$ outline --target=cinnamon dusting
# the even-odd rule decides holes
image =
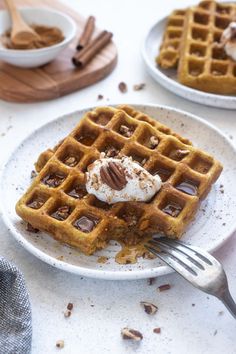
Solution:
[[[64,36],[62,32],[59,28],[33,24],[33,25],[29,26],[40,36],[39,40],[36,40],[27,44],[28,45],[23,48],[24,47],[19,47],[12,42],[10,36],[11,38],[11,30],[6,31],[1,37],[0,40],[2,42],[3,46],[7,48],[8,49],[22,49],[27,50],[34,49],[38,49],[52,46],[61,42],[64,40]]]

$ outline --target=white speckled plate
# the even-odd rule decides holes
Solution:
[[[158,67],[155,62],[155,58],[159,50],[167,19],[166,17],[155,24],[149,31],[145,38],[142,48],[142,55],[148,71],[150,74],[157,82],[168,90],[182,97],[197,103],[203,104],[215,107],[230,109],[236,109],[236,95],[223,95],[208,93],[193,89],[183,85],[178,82],[176,76],[176,70],[171,69],[169,70],[165,70]]]
[[[63,270],[94,278],[115,279],[134,279],[152,277],[170,273],[171,269],[163,264],[157,259],[151,260],[139,259],[138,263],[133,265],[120,265],[115,263],[114,256],[120,247],[113,243],[106,249],[88,257],[82,254],[77,250],[62,245],[44,233],[35,234],[25,231],[25,225],[15,213],[15,204],[30,183],[30,173],[40,152],[49,147],[53,146],[62,138],[69,133],[83,115],[89,108],[59,118],[41,127],[26,138],[16,149],[3,167],[0,183],[0,198],[3,209],[3,220],[17,241],[30,252],[43,261]],[[201,247],[209,251],[213,251],[219,247],[229,238],[236,228],[235,210],[236,202],[236,189],[235,185],[236,175],[236,153],[234,148],[228,140],[215,128],[205,121],[195,116],[167,107],[152,105],[134,105],[137,109],[145,112],[156,118],[182,135],[191,139],[195,145],[211,153],[223,163],[224,170],[220,178],[214,186],[207,199],[202,205],[197,215],[195,222],[191,224],[183,238],[187,242]],[[104,265],[97,262],[99,256],[106,256],[110,259]],[[224,193],[219,192],[221,183],[224,187]]]

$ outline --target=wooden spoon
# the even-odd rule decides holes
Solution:
[[[26,24],[18,10],[15,5],[13,0],[5,0],[5,4],[6,3],[11,16],[12,21],[11,40],[14,46],[15,47],[21,49],[26,49],[31,47],[32,46],[32,42],[36,41],[40,39],[39,35],[28,25]]]

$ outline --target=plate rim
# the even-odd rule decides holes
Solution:
[[[30,253],[42,261],[56,268],[85,277],[109,280],[134,280],[160,276],[175,272],[170,267],[165,265],[161,267],[152,267],[148,269],[144,269],[132,270],[132,272],[111,270],[92,269],[71,264],[57,259],[40,250],[34,245],[27,241],[21,233],[17,231],[8,216],[2,202],[0,206],[1,213],[1,217],[8,230],[18,243]],[[55,117],[51,120],[41,125],[36,129],[35,129],[28,134],[17,144],[12,148],[3,161],[0,168],[0,198],[3,198],[3,187],[2,189],[3,176],[9,162],[10,162],[13,155],[20,147],[23,144],[29,139],[31,135],[39,133],[38,131],[59,120],[71,115],[78,114],[84,111],[91,110],[99,106],[105,106],[100,104],[99,105],[87,106],[88,105],[82,107],[78,110],[59,116]],[[166,105],[150,103],[144,103],[140,104],[136,103],[125,103],[137,108],[144,107],[157,108],[161,110],[166,110],[183,115],[206,126],[217,133],[229,146],[236,155],[236,148],[226,135],[219,130],[216,126],[200,117],[189,112]],[[214,247],[209,250],[210,253],[214,252],[222,246],[233,234],[236,230],[236,220],[222,241],[218,243]],[[121,103],[110,103],[106,106],[117,106]]]
[[[153,24],[146,33],[142,42],[141,49],[142,58],[145,65],[149,73],[155,81],[159,83],[164,88],[178,96],[193,102],[203,105],[216,107],[222,109],[227,109],[232,110],[236,109],[236,96],[222,95],[200,91],[184,85],[170,78],[162,72],[159,68],[154,65],[149,58],[148,52],[146,48],[149,37],[154,28],[162,23],[167,21],[168,16],[164,16]],[[204,100],[206,102],[201,102]]]

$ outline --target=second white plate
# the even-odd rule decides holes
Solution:
[[[86,256],[75,249],[70,248],[59,243],[44,233],[34,234],[26,231],[25,225],[16,214],[15,209],[16,202],[28,187],[31,182],[30,175],[34,163],[40,153],[48,147],[52,147],[61,139],[68,134],[79,121],[86,111],[93,108],[88,108],[59,118],[43,126],[28,136],[16,149],[8,160],[3,169],[0,181],[0,196],[3,220],[18,242],[31,253],[43,261],[63,270],[90,277],[116,280],[121,279],[135,279],[159,276],[173,271],[157,259],[152,260],[140,259],[136,265],[120,265],[114,262],[114,258],[120,247],[114,243],[110,243],[109,247],[91,256]],[[183,238],[184,241],[203,248],[208,251],[212,251],[221,246],[230,236],[236,228],[235,210],[236,194],[236,156],[235,149],[227,139],[214,127],[198,117],[167,107],[152,105],[134,105],[137,109],[146,113],[167,125],[177,132],[193,141],[196,146],[209,152],[221,161],[224,167],[223,173],[212,189],[206,201],[203,202],[194,222],[189,227]],[[109,257],[108,262],[104,264],[98,263],[98,258],[102,256]]]
[[[182,97],[197,103],[208,105],[210,106],[228,109],[236,109],[236,96],[226,95],[221,95],[208,93],[193,89],[183,85],[178,82],[176,78],[176,70],[165,70],[158,67],[155,62],[155,58],[158,54],[162,39],[165,28],[167,17],[157,22],[149,31],[145,38],[142,48],[142,55],[148,71],[155,80],[164,87],[168,90]]]

